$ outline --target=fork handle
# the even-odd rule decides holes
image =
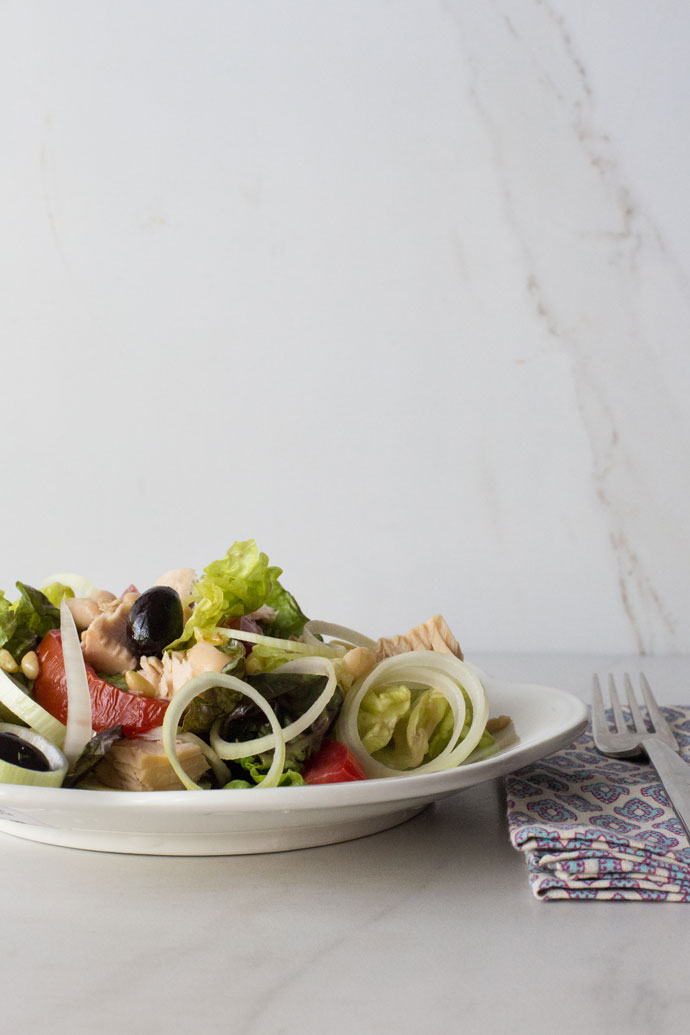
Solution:
[[[670,748],[662,741],[654,737],[650,737],[643,740],[642,745],[647,755],[657,772],[680,821],[685,829],[686,834],[690,840],[690,765],[682,760],[677,753]]]

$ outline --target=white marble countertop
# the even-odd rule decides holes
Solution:
[[[419,1033],[424,1030],[510,1032],[674,1033],[683,1030],[690,1006],[687,979],[690,937],[687,908],[681,904],[538,902],[530,892],[524,858],[508,844],[502,785],[498,781],[460,793],[390,831],[340,845],[265,856],[181,858],[114,855],[55,848],[1,835],[4,917],[3,1015],[7,1029],[21,1034],[49,1029],[56,1035],[97,1029],[105,1035],[127,1031],[154,1033],[230,1030],[236,1035],[288,1032],[321,1033],[327,1016],[329,1032]],[[662,703],[690,702],[689,657],[483,656],[472,659],[499,677],[555,684],[588,700],[592,671],[646,671]]]

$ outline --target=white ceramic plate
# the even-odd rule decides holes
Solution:
[[[61,846],[102,851],[166,855],[232,855],[291,850],[341,842],[390,828],[412,817],[431,802],[516,770],[571,743],[588,723],[586,705],[568,693],[544,686],[509,684],[483,675],[492,715],[505,714],[512,716],[519,740],[494,757],[440,773],[317,786],[225,791],[127,792],[45,788],[0,784],[0,831],[18,837]]]

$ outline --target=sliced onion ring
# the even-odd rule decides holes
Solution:
[[[191,732],[185,732],[178,735],[176,740],[194,744],[200,751],[210,764],[218,781],[222,785],[227,784],[232,778],[231,774],[228,768],[213,749],[199,736]]]
[[[77,759],[92,736],[92,716],[91,701],[85,664],[74,619],[65,599],[60,603],[61,640],[67,690],[67,719],[63,750],[65,755],[70,763]]]
[[[398,777],[411,774],[436,772],[456,767],[470,755],[480,740],[488,718],[489,708],[485,691],[475,671],[454,655],[431,651],[413,651],[387,658],[377,665],[357,690],[347,695],[338,721],[337,736],[348,747],[361,763],[368,777]],[[448,701],[453,713],[454,727],[448,744],[437,757],[413,769],[403,770],[392,768],[374,759],[365,748],[359,735],[357,719],[362,700],[370,689],[391,684],[397,681],[417,683],[438,690]],[[466,710],[463,688],[470,698],[473,712],[471,724],[466,736],[460,741]]]
[[[263,780],[255,789],[268,788],[277,786],[283,771],[285,759],[285,741],[280,724],[274,711],[264,697],[254,688],[247,683],[229,674],[207,672],[191,679],[176,692],[166,710],[162,731],[162,742],[171,765],[184,786],[190,790],[201,790],[200,786],[190,778],[180,763],[176,749],[176,740],[179,721],[185,709],[194,698],[205,691],[215,687],[223,687],[238,691],[252,700],[264,713],[272,728],[276,745],[271,766]]]
[[[335,671],[331,661],[319,656],[290,661],[273,672],[291,672],[307,674],[320,674],[328,677],[323,690],[311,706],[296,720],[282,730],[283,742],[288,742],[308,728],[319,716],[334,694],[337,683]],[[267,752],[275,748],[275,736],[271,734],[246,742],[231,742],[223,740],[218,733],[219,722],[217,721],[211,731],[211,745],[221,759],[233,760]]]
[[[45,737],[28,728],[8,723],[0,723],[0,733],[9,733],[31,745],[44,756],[49,767],[47,771],[33,770],[0,759],[0,783],[60,787],[68,770],[68,761],[63,752]]]
[[[38,733],[60,747],[64,741],[66,729],[63,723],[57,719],[35,701],[6,673],[0,668],[0,703],[14,716],[21,720]]]
[[[306,643],[325,645],[318,639],[316,634],[331,636],[356,646],[373,649],[377,645],[375,641],[361,633],[347,627],[333,623],[317,620],[310,620],[305,624],[303,635]]]
[[[319,646],[323,651],[323,656],[334,657],[341,657],[347,649],[339,645],[326,644],[313,637],[313,643],[308,643],[297,640],[288,640],[237,629],[222,629],[221,632],[228,635],[228,638],[281,649],[288,650],[294,653],[302,653],[308,656],[313,656],[313,645]]]

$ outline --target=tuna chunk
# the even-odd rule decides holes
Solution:
[[[183,790],[183,785],[172,768],[160,740],[140,739],[125,739],[115,744],[94,770],[94,775],[101,784],[113,789],[133,791]],[[197,782],[202,774],[209,769],[209,764],[197,745],[179,739],[176,743],[178,757],[184,769],[193,781]]]
[[[188,651],[174,651],[164,654],[162,659],[155,657],[141,657],[139,672],[154,686],[159,697],[170,698],[190,679],[205,672],[220,672],[230,660],[228,656],[206,641],[201,640]]]
[[[376,655],[378,661],[390,656],[415,650],[419,651],[430,650],[453,654],[462,659],[463,655],[459,645],[442,616],[437,614],[425,622],[416,626],[403,635],[378,639],[376,646]]]
[[[101,612],[89,625],[82,634],[81,645],[85,660],[97,670],[106,674],[123,673],[136,667],[137,659],[127,646],[126,627],[129,613],[134,602],[137,598],[138,593],[127,593],[120,599],[103,605]]]

